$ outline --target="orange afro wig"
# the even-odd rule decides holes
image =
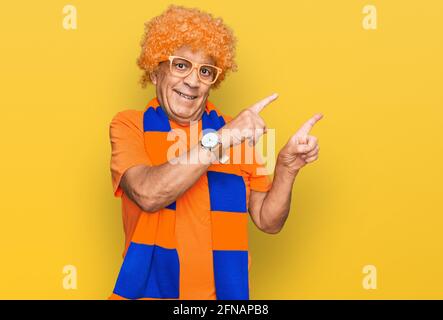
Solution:
[[[142,87],[146,87],[147,83],[151,82],[149,74],[155,70],[160,62],[167,60],[169,55],[172,55],[175,50],[185,45],[189,46],[194,50],[200,49],[215,60],[216,65],[223,70],[216,82],[213,84],[213,88],[217,88],[228,72],[237,70],[237,66],[234,60],[236,40],[232,30],[224,24],[222,18],[215,18],[210,14],[204,12],[197,9],[193,9],[172,5],[160,15],[145,23],[145,31],[141,43],[142,50],[136,64],[144,71],[141,81]]]

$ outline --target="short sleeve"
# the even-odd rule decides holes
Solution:
[[[144,147],[143,120],[143,112],[136,110],[126,110],[116,114],[110,124],[109,132],[112,151],[110,165],[114,196],[121,197],[123,191],[120,186],[121,179],[126,170],[134,166],[142,164],[147,165],[152,165]]]
[[[262,192],[266,192],[270,190],[272,183],[271,176],[263,163],[262,159],[259,155],[255,154],[254,156],[253,163],[247,164],[242,164],[242,170],[246,171],[249,177],[249,186],[251,190]]]

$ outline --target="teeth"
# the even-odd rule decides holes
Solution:
[[[197,97],[195,96],[189,96],[182,93],[178,91],[176,91],[179,95],[189,100],[193,100]]]

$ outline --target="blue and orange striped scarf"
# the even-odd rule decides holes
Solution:
[[[216,294],[217,299],[249,299],[248,250],[248,244],[247,225],[248,221],[246,191],[245,182],[235,165],[215,163],[210,166],[206,174],[210,204],[212,237],[213,266]],[[155,298],[166,299],[179,299],[180,268],[175,231],[176,213],[181,211],[180,198],[173,203],[154,213],[143,213],[139,219],[119,273],[113,293],[128,299]],[[172,130],[170,121],[155,97],[149,103],[144,111],[143,121],[145,148],[153,164],[158,165],[167,162],[167,149],[175,142],[166,140],[167,134]],[[207,101],[205,110],[199,123],[199,130],[212,129],[217,130],[225,125],[225,119],[213,104]],[[191,201],[200,201],[197,197]]]

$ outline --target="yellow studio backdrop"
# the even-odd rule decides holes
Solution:
[[[238,72],[230,75],[218,91],[213,91],[210,98],[225,112],[234,116],[243,108],[274,92],[281,96],[262,112],[269,128],[276,128],[277,151],[306,119],[318,111],[324,114],[311,133],[319,138],[320,160],[303,168],[296,179],[291,212],[283,230],[277,235],[262,234],[250,224],[251,268],[251,298],[258,299],[354,298],[358,299],[443,298],[443,187],[443,119],[443,2],[439,0],[391,1],[372,0],[226,1],[175,1],[180,5],[200,8],[222,18],[233,28],[238,39]],[[1,262],[0,267],[0,298],[104,299],[111,293],[122,261],[123,235],[120,200],[113,197],[109,164],[110,159],[109,122],[117,112],[127,109],[142,109],[154,94],[154,86],[143,89],[137,84],[141,74],[136,65],[144,23],[167,8],[169,1],[77,1],[5,2],[0,12],[1,158],[2,175],[0,211]],[[63,29],[63,7],[73,5],[77,11],[77,30]],[[77,271],[77,289],[65,290],[63,267],[73,265]],[[365,5],[376,7],[377,29],[365,29]],[[365,265],[376,269],[376,289],[365,288]]]

